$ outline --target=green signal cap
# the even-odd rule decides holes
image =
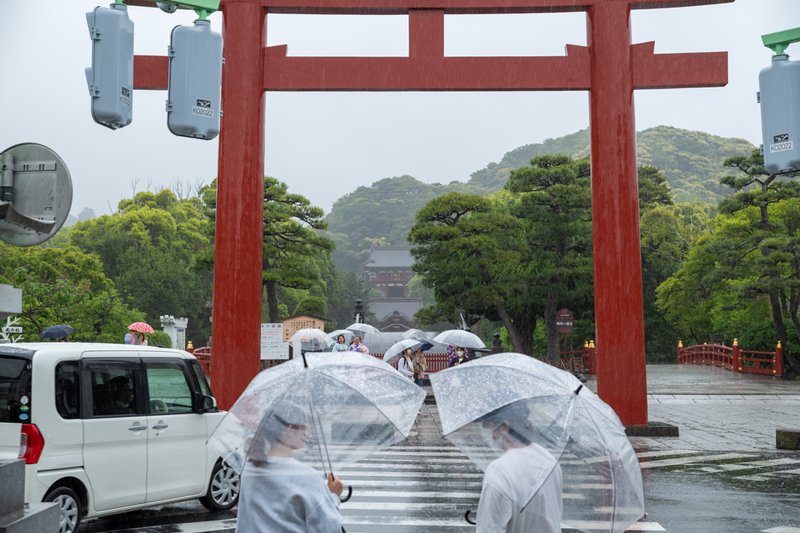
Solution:
[[[762,35],[761,39],[764,45],[772,50],[777,55],[782,55],[787,47],[794,42],[800,42],[800,28],[795,28],[778,32]]]

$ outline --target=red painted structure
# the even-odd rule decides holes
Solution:
[[[588,90],[590,106],[594,260],[598,392],[627,425],[647,424],[647,413],[633,89],[720,86],[727,84],[727,52],[706,53],[654,54],[654,43],[631,44],[630,9],[677,7],[731,2],[729,0],[221,0],[224,19],[223,116],[220,143],[213,322],[214,352],[219,355],[213,369],[213,379],[220,406],[229,407],[259,368],[259,330],[261,295],[261,235],[264,121],[264,91],[491,91]],[[444,15],[449,14],[487,14],[579,11],[587,12],[588,47],[568,45],[565,57],[444,57]],[[265,47],[266,16],[270,13],[409,15],[409,57],[288,57],[286,46]],[[166,89],[167,57],[137,56],[134,65],[135,88]],[[143,0],[127,0],[129,4],[144,4]]]
[[[784,371],[784,357],[782,345],[778,343],[774,352],[747,350],[743,350],[735,340],[732,347],[714,344],[695,345],[684,347],[679,343],[677,354],[678,364],[712,365],[724,368],[733,372],[777,376],[782,376]]]

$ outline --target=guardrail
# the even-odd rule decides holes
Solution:
[[[736,338],[732,347],[718,344],[711,344],[693,345],[684,347],[681,341],[678,342],[677,354],[678,364],[712,365],[727,369],[733,372],[775,376],[782,376],[784,371],[784,358],[783,349],[780,342],[777,343],[776,350],[772,352],[751,350],[745,350],[740,347]]]

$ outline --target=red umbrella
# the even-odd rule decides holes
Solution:
[[[134,322],[128,326],[128,330],[145,333],[150,333],[155,330],[148,324],[143,322]]]

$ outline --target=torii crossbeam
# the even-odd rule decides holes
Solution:
[[[219,148],[219,170],[214,284],[212,381],[221,407],[230,406],[259,368],[261,299],[262,231],[262,183],[264,172],[264,91],[525,91],[588,90],[590,111],[597,374],[598,394],[613,407],[625,425],[648,424],[633,89],[724,86],[727,82],[727,52],[654,54],[654,43],[631,44],[630,9],[680,7],[733,2],[729,0],[222,0],[225,65],[223,71],[222,103],[224,111]],[[449,14],[486,14],[584,11],[587,16],[588,47],[568,45],[565,57],[444,57],[444,15]],[[265,47],[267,13],[342,14],[407,14],[409,18],[409,57],[289,57],[285,46]],[[167,89],[167,57],[137,56],[133,67],[136,89]],[[144,5],[144,0],[130,0],[126,3]]]

